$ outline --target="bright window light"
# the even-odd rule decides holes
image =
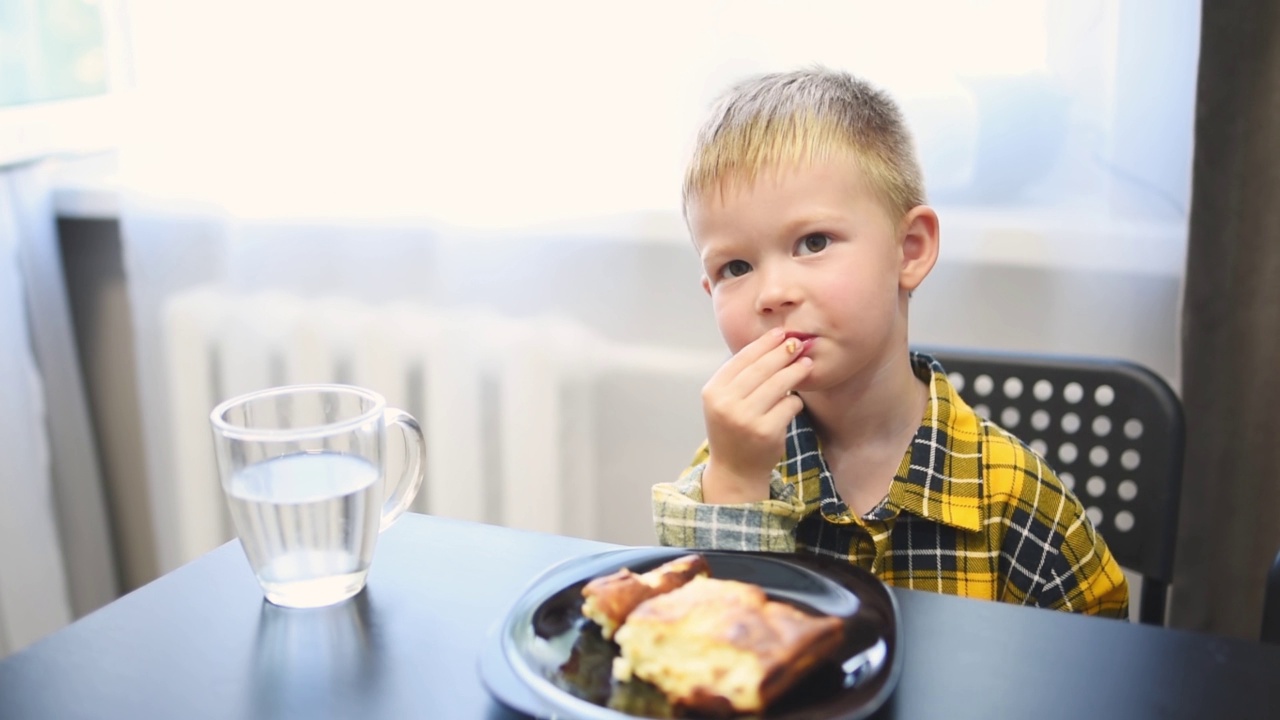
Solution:
[[[1053,207],[1131,220],[1186,223],[1198,7],[1192,0],[1005,0],[878,2],[741,0],[691,3],[666,0],[628,5],[580,1],[373,2],[356,5],[238,0],[197,4],[137,0],[130,5],[140,107],[130,154],[133,177],[158,192],[215,198],[235,213],[249,216],[344,215],[379,217],[425,216],[468,225],[507,226],[622,213],[671,212],[677,207],[680,174],[697,122],[716,93],[745,74],[821,63],[865,76],[898,96],[914,129],[933,203],[979,209]]]
[[[98,3],[87,0],[0,0],[0,107],[13,106],[103,94],[108,90],[108,81],[103,20]]]

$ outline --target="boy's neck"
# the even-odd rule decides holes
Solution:
[[[878,367],[840,387],[819,393],[802,393],[806,411],[814,423],[824,446],[834,451],[874,452],[879,449],[902,453],[916,432],[923,418],[930,390],[914,373],[909,353],[904,351],[886,358]]]

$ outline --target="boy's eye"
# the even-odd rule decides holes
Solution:
[[[822,251],[829,245],[830,241],[829,237],[821,233],[815,233],[806,236],[800,240],[797,246],[797,255],[806,255],[815,254]]]
[[[719,274],[720,279],[727,279],[744,275],[750,272],[751,268],[750,264],[742,260],[732,260],[721,267]]]

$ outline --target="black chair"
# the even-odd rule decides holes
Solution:
[[[1120,565],[1142,576],[1138,615],[1141,623],[1163,625],[1168,591],[1172,576],[1184,443],[1184,424],[1180,400],[1170,387],[1152,371],[1127,361],[921,347],[941,362],[962,396],[979,414],[995,421],[1038,451],[1085,506],[1093,524],[1103,536]]]
[[[1280,553],[1277,553],[1268,575],[1265,589],[1261,636],[1263,642],[1280,645]]]

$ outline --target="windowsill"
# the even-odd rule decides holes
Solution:
[[[76,157],[110,150],[118,146],[121,137],[122,97],[109,95],[86,98],[41,103],[28,106],[6,107],[0,110],[0,169],[45,157]],[[85,117],[92,117],[94,122],[85,122]]]
[[[939,207],[943,261],[978,264],[996,264],[1042,268],[1057,268],[1181,278],[1185,269],[1186,223],[1175,219],[1140,221],[1100,218],[1088,220],[1089,214],[1066,208],[1036,208],[1019,210],[966,207]]]
[[[1172,219],[1163,221],[1080,220],[1090,214],[1066,208],[985,208],[970,206],[938,206],[943,239],[940,263],[1076,270],[1164,277],[1181,277],[1184,271],[1186,224]],[[459,229],[474,237],[510,237],[514,230],[525,236],[590,238],[597,241],[670,243],[687,246],[690,239],[679,213],[655,210],[620,216],[589,218],[513,228]],[[119,219],[120,195],[114,152],[65,163],[55,178],[54,203],[59,217],[90,219]],[[369,222],[366,217],[349,222]]]
[[[116,220],[120,217],[120,195],[118,183],[116,153],[112,151],[92,155],[61,163],[53,180],[53,201],[55,212],[61,218]]]

